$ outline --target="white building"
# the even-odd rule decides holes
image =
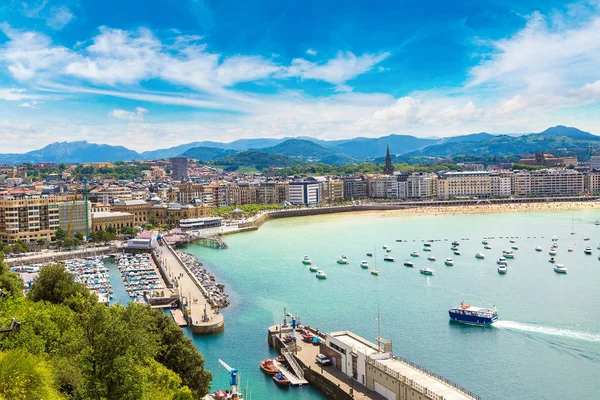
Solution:
[[[437,176],[434,174],[411,174],[407,179],[407,198],[429,198],[435,196],[437,192]]]
[[[512,187],[512,173],[508,172],[501,172],[497,173],[493,173],[491,176],[491,192],[492,196],[501,197],[506,197],[510,196],[513,192]]]
[[[320,187],[319,183],[313,180],[307,180],[303,181],[295,181],[289,183],[289,202],[294,205],[315,205],[319,203],[321,199],[320,194]]]

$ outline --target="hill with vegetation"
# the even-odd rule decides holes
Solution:
[[[283,155],[297,158],[303,161],[312,162],[320,162],[333,165],[343,165],[355,163],[356,159],[334,151],[310,140],[302,139],[289,139],[275,146],[259,149],[263,152]]]
[[[221,158],[213,160],[210,164],[222,167],[228,171],[234,171],[241,167],[251,167],[260,170],[265,170],[271,167],[288,167],[304,163],[303,162],[295,158],[277,154],[273,154],[255,150],[247,150]]]
[[[184,157],[191,158],[203,161],[211,161],[216,159],[225,157],[234,154],[238,151],[224,149],[213,147],[193,147],[183,152],[180,156]]]

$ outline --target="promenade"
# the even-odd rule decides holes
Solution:
[[[174,283],[174,289],[177,293],[183,305],[184,314],[187,314],[188,324],[194,334],[210,334],[220,332],[224,327],[224,319],[222,314],[217,309],[212,307],[201,285],[191,273],[182,261],[168,244],[158,245],[157,241],[153,239],[153,251],[161,267],[168,277],[170,282]]]

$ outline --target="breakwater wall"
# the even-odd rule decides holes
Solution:
[[[35,264],[44,264],[63,261],[73,259],[91,257],[99,255],[115,254],[120,249],[110,246],[100,247],[80,249],[71,251],[62,251],[58,252],[52,251],[33,254],[26,254],[21,257],[7,258],[5,261],[9,267],[14,267]]]

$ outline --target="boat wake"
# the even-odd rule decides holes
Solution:
[[[592,342],[600,342],[600,334],[597,334],[552,327],[539,325],[521,323],[514,321],[507,321],[501,320],[496,322],[493,326],[497,328],[532,333],[555,336],[571,339]]]

